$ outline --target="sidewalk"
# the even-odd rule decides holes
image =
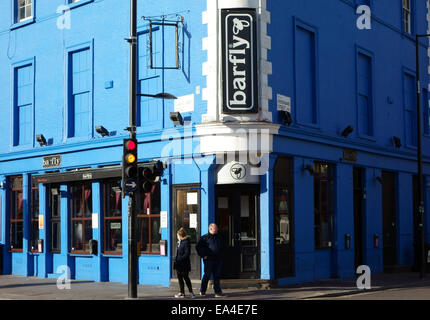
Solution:
[[[56,279],[44,279],[32,277],[24,277],[8,275],[0,275],[0,300],[123,300],[127,298],[128,285],[120,283],[84,281],[80,280],[71,280],[70,289],[61,290],[57,288]],[[357,289],[355,278],[348,279],[328,279],[306,284],[295,285],[286,287],[267,289],[245,288],[225,289],[225,300],[294,300],[313,299],[344,296],[364,292]],[[371,289],[366,292],[408,287],[430,287],[430,275],[420,280],[418,273],[396,273],[394,274],[383,274],[373,275],[371,279]],[[153,300],[160,300],[173,299],[174,294],[178,292],[177,288],[173,286],[169,288],[158,286],[138,285],[138,299]],[[196,296],[196,299],[213,299],[212,289],[208,288],[207,297]],[[198,293],[198,284],[193,284],[196,293]]]

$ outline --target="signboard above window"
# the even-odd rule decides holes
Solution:
[[[223,113],[257,113],[258,111],[257,58],[257,49],[256,14],[254,9],[240,10],[224,9],[221,14],[222,55],[223,85]]]

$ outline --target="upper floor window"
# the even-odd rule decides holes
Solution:
[[[409,35],[412,31],[411,22],[411,0],[402,0],[402,7],[403,27],[403,31],[409,33]]]
[[[91,133],[92,113],[92,65],[91,48],[85,48],[80,50],[69,53],[69,93],[68,128],[68,137],[83,137],[87,136]]]
[[[33,65],[29,64],[15,68],[14,99],[14,121],[13,144],[14,146],[21,145],[30,145],[33,141],[32,124],[33,102],[33,82],[34,78],[33,69]]]
[[[33,0],[17,0],[17,22],[21,22],[31,18],[33,17]]]

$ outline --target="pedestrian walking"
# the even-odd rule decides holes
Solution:
[[[189,277],[189,273],[191,270],[190,254],[191,252],[191,241],[189,237],[186,233],[186,230],[182,227],[177,231],[178,245],[176,255],[174,262],[174,268],[177,272],[177,276],[180,288],[180,292],[174,296],[177,298],[185,298],[185,290],[184,281],[187,286],[191,298],[194,298],[195,296],[193,292],[191,281]]]
[[[207,286],[211,275],[213,275],[215,297],[224,297],[220,285],[220,280],[222,261],[222,249],[223,243],[221,237],[218,233],[218,226],[214,223],[209,224],[209,232],[201,237],[196,247],[197,252],[199,256],[203,259],[204,267],[204,274],[201,282],[200,295],[206,295]]]

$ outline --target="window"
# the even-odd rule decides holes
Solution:
[[[104,182],[103,186],[104,198],[104,251],[106,253],[122,253],[122,195],[120,186],[121,184],[121,179],[115,179]]]
[[[405,114],[405,125],[406,145],[413,146],[417,146],[417,126],[416,103],[416,87],[415,78],[412,74],[404,73],[404,98],[405,108],[404,106]]]
[[[23,182],[22,177],[10,177],[11,192],[10,213],[10,245],[11,251],[22,251],[23,247]]]
[[[137,90],[142,93],[146,93],[155,94],[163,91],[161,79],[161,70],[151,68],[151,59],[155,63],[162,61],[160,43],[161,41],[159,27],[154,27],[152,31],[153,38],[152,41],[152,58],[151,58],[149,30],[144,31],[138,34],[138,86]],[[137,126],[141,126],[143,124],[142,130],[149,131],[162,128],[163,112],[163,104],[161,99],[156,99],[149,97],[139,97],[137,100]]]
[[[275,244],[289,244],[292,240],[291,232],[292,230],[291,226],[292,222],[292,180],[291,182],[292,163],[291,159],[279,157],[274,170],[275,173],[274,178],[274,199],[275,227]]]
[[[32,0],[17,0],[17,22],[21,22],[29,19],[33,17],[33,5]]]
[[[51,253],[60,253],[61,249],[61,196],[60,187],[57,185],[51,185],[50,190],[49,204],[50,208],[50,223],[51,227],[50,231],[51,235],[50,240],[51,238]]]
[[[403,27],[403,31],[407,33],[411,34],[412,30],[411,23],[411,0],[402,0],[402,9]]]
[[[90,48],[85,48],[78,51],[70,52],[69,55],[69,91],[68,130],[68,137],[87,137],[92,131],[92,78],[92,57]]]
[[[14,100],[14,121],[13,146],[33,144],[33,135],[32,131],[33,125],[32,121],[33,113],[33,64],[28,64],[26,65],[15,68],[14,72],[15,76],[14,91],[15,95]]]
[[[91,183],[84,183],[77,183],[70,186],[71,206],[71,249],[72,253],[89,253],[89,241],[92,237],[92,187]]]
[[[140,205],[139,205],[137,218],[138,222],[138,229],[137,234],[141,252],[152,254],[159,254],[160,250],[159,242],[161,239],[160,212],[161,199],[160,196],[160,182],[154,182],[151,192],[145,194],[143,193],[140,194]]]
[[[30,250],[33,251],[37,251],[38,249],[39,231],[39,190],[38,183],[32,183],[31,192],[31,200],[30,202],[31,206],[30,211],[30,217],[31,225],[30,229],[31,233],[30,240]]]
[[[331,248],[333,245],[333,225],[334,207],[333,166],[326,163],[314,162],[314,217],[315,239],[315,248],[318,249]]]
[[[315,125],[318,123],[317,106],[317,80],[316,41],[316,31],[302,23],[296,25],[295,36],[295,42],[296,50],[295,55],[296,99],[296,107],[297,119],[300,124]]]
[[[372,58],[362,52],[358,52],[357,57],[357,109],[358,131],[361,136],[373,136],[373,101],[372,78]]]

